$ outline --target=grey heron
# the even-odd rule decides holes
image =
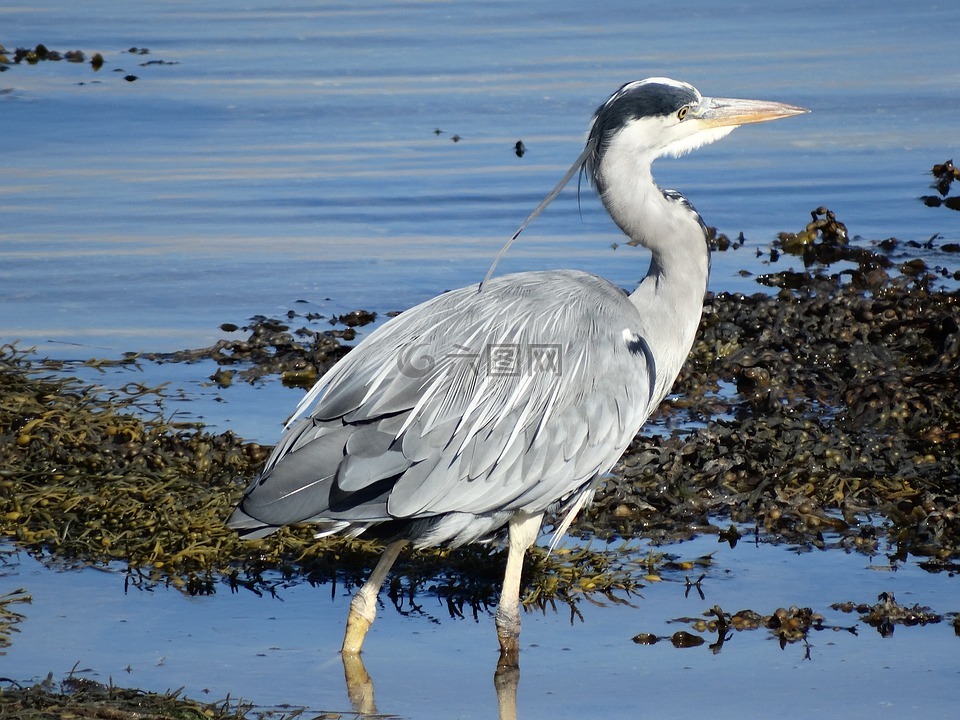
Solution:
[[[673,384],[691,348],[700,319],[710,264],[705,228],[699,214],[678,192],[661,190],[653,180],[650,164],[661,155],[679,155],[724,136],[737,126],[797,115],[807,110],[782,103],[705,97],[691,85],[663,77],[626,83],[595,111],[581,157],[526,222],[536,216],[576,172],[584,172],[598,191],[608,213],[628,237],[651,250],[649,271],[630,295],[599,276],[575,270],[525,272],[495,277],[436,297],[398,315],[365,338],[306,394],[265,466],[227,522],[245,537],[257,538],[291,523],[315,523],[319,534],[359,534],[373,529],[389,543],[370,577],[351,601],[342,653],[357,654],[376,613],[376,595],[403,546],[455,546],[490,539],[507,528],[508,552],[502,592],[495,619],[503,659],[516,662],[520,625],[520,577],[525,551],[536,541],[545,515],[556,516],[555,544]]]

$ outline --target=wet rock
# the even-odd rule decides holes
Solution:
[[[919,198],[924,204],[930,207],[937,207],[944,206],[954,210],[960,210],[960,196],[947,197],[954,181],[960,179],[960,170],[954,165],[952,159],[932,166],[931,173],[935,179],[932,186],[940,195],[924,195]]]
[[[929,607],[917,605],[905,606],[898,604],[892,592],[884,592],[879,595],[878,602],[871,605],[851,602],[837,603],[831,606],[833,609],[848,613],[855,612],[861,614],[862,621],[872,626],[884,637],[893,636],[895,625],[904,625],[908,626],[940,623],[943,619],[942,615],[932,611]]]
[[[955,167],[952,160],[948,160],[942,163],[936,164],[932,167],[931,172],[935,179],[934,186],[941,196],[946,196],[950,191],[952,183],[956,180],[960,180],[960,169]]]
[[[355,331],[317,330],[305,325],[292,331],[289,322],[257,315],[242,327],[232,323],[223,323],[220,328],[229,333],[242,332],[248,333],[245,339],[221,340],[211,347],[170,353],[146,353],[141,358],[157,362],[194,362],[204,359],[214,360],[219,366],[235,368],[229,378],[231,382],[235,377],[252,384],[270,376],[279,375],[285,384],[308,388],[338,360],[350,350],[340,340],[354,340]],[[213,378],[219,385],[225,376],[215,374]],[[318,320],[321,316],[314,315],[313,320]]]
[[[674,647],[681,648],[687,648],[696,647],[704,644],[705,640],[701,636],[689,633],[685,631],[678,631],[671,636],[670,640]]]
[[[87,55],[81,50],[74,50],[63,52],[48,48],[45,44],[41,43],[32,48],[17,48],[14,53],[13,64],[20,64],[35,65],[42,62],[54,62],[63,60],[75,64],[87,62]],[[106,62],[104,56],[99,52],[94,52],[90,57],[89,63],[92,70],[96,72],[102,69]],[[156,59],[140,63],[140,67],[148,67],[158,65],[174,65],[178,62]],[[10,61],[6,56],[5,50],[0,45],[0,70],[5,70]],[[114,71],[120,73],[125,81],[133,82],[139,79],[137,75],[126,73],[117,67]],[[133,47],[126,52],[134,55],[141,56],[149,54],[149,49]]]
[[[364,310],[355,310],[339,317],[338,321],[342,324],[346,325],[351,328],[356,327],[361,327],[376,321],[376,313]]]

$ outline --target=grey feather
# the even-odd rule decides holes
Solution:
[[[622,328],[640,324],[636,309],[621,291],[598,277],[573,270],[507,276],[491,279],[479,293],[474,285],[441,295],[383,325],[324,377],[324,387],[305,417],[295,422],[268,462],[268,470],[243,502],[244,512],[271,525],[321,518],[362,520],[413,519],[454,512],[482,515],[517,505],[517,498],[528,498],[531,511],[537,511],[595,481],[598,462],[577,462],[573,456],[592,443],[611,466],[643,420],[637,416],[629,429],[618,412],[606,413],[626,387],[649,387],[646,357],[631,352],[621,340]],[[549,348],[557,353],[556,366],[533,366],[531,348]],[[349,495],[358,492],[377,493],[364,501],[377,505],[373,513],[349,504]],[[432,359],[430,364],[410,368],[409,347]],[[603,349],[603,360],[587,351],[591,348]],[[558,384],[575,390],[558,393]]]
[[[343,492],[356,492],[382,480],[394,477],[402,473],[413,464],[400,450],[391,450],[372,457],[364,457],[353,455],[346,455],[339,466],[336,476],[337,486]]]

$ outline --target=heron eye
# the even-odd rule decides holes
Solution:
[[[680,121],[684,120],[689,110],[689,106],[683,106],[678,110],[677,115],[678,120]]]

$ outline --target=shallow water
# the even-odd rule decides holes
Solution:
[[[957,608],[956,578],[927,573],[912,564],[894,570],[882,559],[836,551],[797,553],[787,548],[742,542],[734,549],[705,537],[667,549],[686,560],[714,552],[714,564],[701,584],[705,598],[686,590],[682,578],[650,585],[628,605],[579,603],[584,619],[571,622],[568,610],[524,614],[517,717],[698,717],[865,718],[952,717],[959,699],[957,640],[949,621],[923,627],[898,627],[888,639],[853,615],[829,609],[832,602],[874,602],[880,592],[892,592],[902,605],[923,604],[940,611]],[[278,599],[229,593],[225,584],[215,596],[188,598],[173,590],[124,591],[123,574],[90,570],[56,573],[21,556],[13,581],[26,585],[34,597],[8,656],[0,659],[2,672],[26,679],[67,673],[75,666],[85,676],[122,685],[162,689],[184,686],[188,696],[212,701],[229,695],[264,704],[304,704],[315,710],[350,711],[338,649],[350,596],[345,590],[300,585],[280,591]],[[374,684],[377,710],[410,718],[495,717],[498,704],[492,679],[498,654],[492,616],[452,620],[440,602],[424,596],[422,615],[401,616],[387,600],[368,638],[363,657]],[[809,640],[781,648],[775,636],[763,629],[733,633],[718,652],[704,646],[678,649],[665,640],[649,647],[630,640],[641,631],[667,637],[691,625],[670,620],[701,616],[717,604],[729,613],[748,608],[768,615],[778,607],[805,606],[823,614],[829,629],[810,633]],[[650,551],[646,543],[637,543],[637,552]]]
[[[696,1],[665,4],[609,3],[599,7],[562,0],[548,6],[531,3],[246,4],[157,2],[118,10],[116,3],[35,2],[24,8],[0,8],[0,44],[104,53],[104,70],[62,62],[13,67],[0,74],[1,152],[5,183],[0,192],[0,342],[20,340],[58,358],[118,357],[124,351],[164,351],[206,345],[223,336],[218,325],[290,310],[341,313],[361,307],[384,313],[481,278],[499,247],[575,158],[591,111],[620,83],[652,74],[690,80],[706,94],[767,98],[807,106],[811,115],[744,130],[688,158],[658,162],[660,184],[682,189],[711,226],[749,242],[739,251],[715,254],[711,290],[760,291],[750,275],[767,269],[757,254],[782,230],[799,230],[819,204],[829,206],[856,236],[958,242],[960,214],[922,206],[932,164],[954,156],[960,78],[951,55],[960,21],[957,5],[807,2],[787,8],[751,1],[731,7]],[[827,614],[829,602],[872,601],[883,590],[943,612],[960,610],[956,579],[907,566],[892,574],[866,569],[867,559],[834,551],[802,555],[743,544],[722,550],[703,602],[673,582],[651,587],[633,608],[582,606],[587,621],[569,626],[565,612],[526,616],[519,709],[525,717],[624,716],[903,716],[921,708],[928,717],[947,717],[958,698],[956,641],[949,627],[901,628],[889,641],[862,627],[859,635],[818,633],[809,661],[795,645],[782,650],[761,631],[736,636],[720,653],[632,645],[636,632],[673,633],[665,620],[722,605],[727,611],[806,603],[840,625],[854,620]],[[245,595],[187,599],[171,591],[122,593],[122,575],[93,571],[52,573],[24,558],[0,580],[0,592],[24,585],[35,597],[0,674],[25,679],[66,672],[78,661],[100,679],[161,690],[185,685],[191,693],[349,710],[337,650],[347,599],[329,588],[293,587],[281,602]],[[451,621],[436,607],[438,623],[385,610],[364,653],[382,711],[409,717],[489,717],[495,713],[493,621]],[[625,246],[590,189],[566,191],[514,246],[499,271],[579,266],[629,287],[646,269],[642,252]],[[96,378],[105,383],[168,381],[189,400],[170,407],[260,442],[273,442],[300,393],[276,385],[205,388],[210,366],[145,364],[142,371],[117,370]],[[673,550],[689,557],[718,547],[703,539]],[[932,265],[950,260],[932,251],[923,254]],[[522,159],[512,152],[517,139],[528,147]]]

